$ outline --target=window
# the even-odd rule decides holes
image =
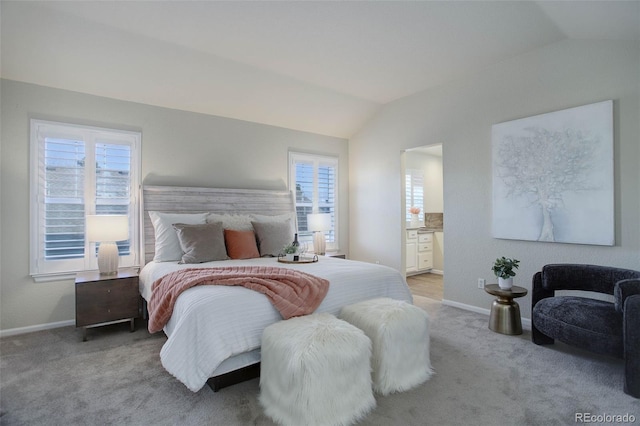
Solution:
[[[85,240],[85,216],[91,214],[124,214],[129,216],[130,239],[126,241],[117,242],[120,255],[120,266],[136,266],[139,262],[139,227],[138,190],[140,182],[140,133],[36,120],[31,120],[31,253],[30,274],[38,281],[61,279],[77,271],[97,269],[97,244]]]
[[[289,188],[295,188],[295,198],[299,239],[300,243],[305,243],[312,249],[313,233],[307,226],[307,214],[314,213],[327,213],[331,215],[331,230],[325,232],[327,250],[338,250],[338,201],[337,197],[338,179],[338,158],[326,156],[291,152],[289,156],[290,164]]]
[[[422,170],[414,169],[407,169],[405,175],[405,190],[406,198],[405,202],[406,206],[406,210],[405,214],[407,222],[411,221],[411,214],[408,210],[412,207],[420,207],[419,220],[424,221],[424,175]]]

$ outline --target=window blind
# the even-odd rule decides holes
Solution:
[[[85,153],[85,146],[84,141],[51,137],[44,137],[44,148],[41,152],[44,162],[44,173],[40,174],[41,180],[40,184],[45,192],[42,206],[44,219],[42,236],[44,247],[44,258],[48,260],[80,258],[84,257],[84,219],[85,215],[84,194],[85,181],[84,177]]]

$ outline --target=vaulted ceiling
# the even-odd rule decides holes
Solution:
[[[501,61],[568,38],[630,40],[640,43],[640,1],[359,1],[355,2],[303,1],[276,2],[262,1],[102,1],[40,2],[3,0],[0,4],[1,24],[1,73],[4,78],[136,102],[251,121],[346,138],[350,137],[385,103],[473,74]]]

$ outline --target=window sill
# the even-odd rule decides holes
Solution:
[[[33,281],[38,283],[41,282],[49,282],[69,280],[75,280],[77,273],[82,272],[88,272],[93,271],[97,272],[97,268],[92,270],[84,270],[64,272],[52,273],[43,273],[37,274],[33,273],[29,275],[35,280]],[[127,266],[122,265],[118,269],[119,271],[126,270],[135,270],[137,274],[141,268],[136,265]]]
[[[36,283],[45,282],[61,281],[75,279],[76,272],[67,272],[63,273],[58,273],[36,274],[31,274],[31,276]]]

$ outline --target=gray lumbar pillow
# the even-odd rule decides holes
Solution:
[[[200,263],[228,259],[224,238],[223,222],[214,222],[212,223],[191,225],[178,223],[172,225],[175,230],[183,253],[180,263],[186,264],[191,263]]]

